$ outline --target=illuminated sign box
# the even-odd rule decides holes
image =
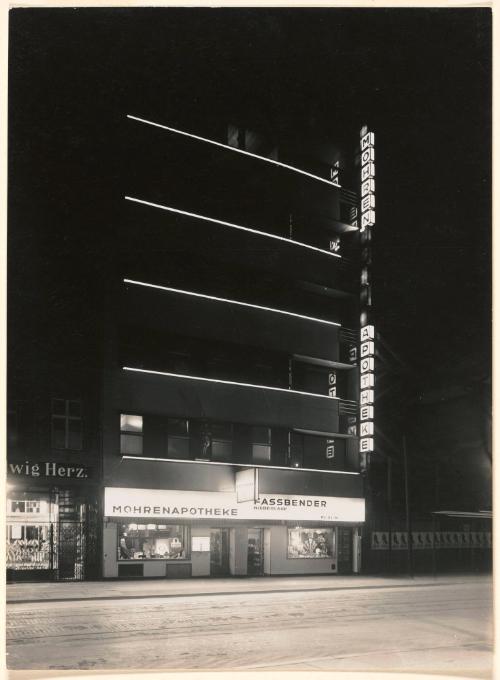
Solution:
[[[366,389],[372,387],[374,387],[375,381],[373,373],[365,373],[360,376],[360,388],[362,389]]]
[[[372,356],[374,355],[374,343],[370,341],[366,342],[361,344],[361,357]]]
[[[360,407],[360,419],[363,420],[371,420],[373,419],[374,411],[373,406],[367,405]]]
[[[360,394],[360,402],[362,405],[369,404],[373,404],[374,400],[374,391],[372,390],[363,390]]]
[[[373,438],[369,437],[364,438],[360,439],[360,452],[369,453],[367,452],[372,452],[374,449],[374,445]]]
[[[375,330],[373,325],[369,325],[362,327],[360,330],[360,339],[361,341],[370,340],[374,340],[375,336]]]
[[[369,163],[363,167],[361,173],[362,182],[363,181],[376,177],[375,176],[375,164],[373,163]]]
[[[361,422],[360,427],[360,437],[364,437],[373,436],[374,432],[374,427],[373,422],[369,421],[365,422]]]
[[[369,147],[374,146],[375,140],[375,136],[373,132],[369,132],[363,136],[362,137],[360,142],[361,146],[361,150],[363,151]]]
[[[370,179],[366,179],[363,183],[362,181],[361,190],[361,196],[364,197],[368,194],[370,193],[374,193],[375,191],[375,180],[371,178]]]
[[[266,520],[307,521],[336,521],[363,522],[365,515],[364,499],[360,498],[273,494],[261,494],[255,502],[238,503],[235,492],[210,492],[106,487],[104,495],[104,515],[109,518],[146,518],[150,521],[159,520],[207,520],[212,522],[243,520],[257,521]]]
[[[361,360],[360,365],[360,371],[361,373],[372,372],[374,371],[374,359],[371,357],[366,357]]]

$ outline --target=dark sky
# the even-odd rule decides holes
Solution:
[[[367,122],[377,134],[377,217],[374,263],[376,277],[374,295],[379,330],[396,353],[411,366],[426,387],[439,383],[441,372],[447,381],[462,381],[464,374],[489,374],[490,316],[490,174],[491,120],[490,9],[272,10],[268,9],[99,9],[18,9],[10,11],[10,183],[11,291],[29,302],[45,267],[61,273],[78,266],[78,247],[92,253],[92,229],[105,227],[100,219],[111,191],[119,192],[120,167],[129,161],[125,149],[117,147],[113,132],[127,112],[203,134],[217,118],[234,108],[256,112],[265,124],[279,126],[288,134],[300,136],[307,127],[328,136],[350,138],[354,149],[360,126]],[[44,236],[63,222],[67,231],[60,239],[56,266]]]

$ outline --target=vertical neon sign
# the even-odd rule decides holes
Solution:
[[[362,470],[366,470],[369,464],[369,456],[374,450],[374,411],[375,389],[375,327],[370,323],[372,302],[371,289],[371,251],[372,231],[375,225],[375,134],[363,126],[360,135],[361,173],[360,207],[361,211],[360,236],[361,253],[360,308],[360,345],[359,368],[360,387],[359,410],[359,442],[360,466]]]

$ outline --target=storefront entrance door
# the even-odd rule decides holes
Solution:
[[[250,576],[259,576],[263,574],[264,561],[263,558],[264,554],[263,545],[263,529],[248,529],[248,545],[247,568],[247,574]]]
[[[219,576],[228,575],[229,571],[229,529],[211,529],[210,538],[210,576]]]

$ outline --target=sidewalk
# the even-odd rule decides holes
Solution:
[[[74,601],[102,599],[130,599],[202,596],[232,594],[291,592],[314,590],[339,590],[414,587],[427,587],[492,581],[492,575],[460,574],[456,575],[418,576],[412,579],[407,577],[361,576],[337,576],[333,575],[290,577],[250,577],[178,579],[156,579],[150,580],[78,582],[7,584],[6,589],[6,604],[39,602],[46,601]]]

